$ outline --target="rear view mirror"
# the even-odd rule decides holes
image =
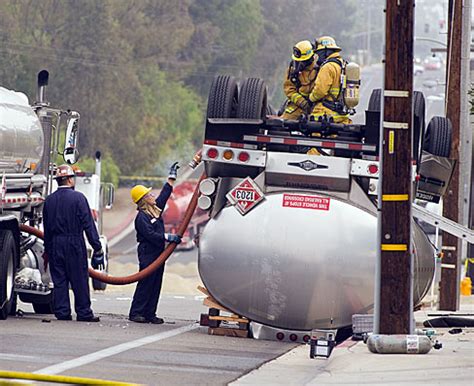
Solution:
[[[104,196],[105,200],[105,204],[104,202],[105,209],[111,209],[113,205],[115,192],[114,185],[111,183],[107,183],[105,185],[104,183],[105,194]]]
[[[70,114],[70,117],[67,122],[66,134],[63,155],[64,160],[69,164],[73,164],[77,162],[79,157],[79,154],[77,150],[78,132],[79,114],[74,112]]]
[[[77,149],[72,147],[68,147],[67,149],[66,147],[63,153],[63,157],[66,163],[69,164],[74,164],[78,161],[79,157],[79,153]]]

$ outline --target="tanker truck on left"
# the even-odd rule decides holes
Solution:
[[[78,156],[77,148],[79,113],[51,107],[44,97],[49,75],[44,69],[38,75],[38,84],[36,100],[31,106],[25,94],[0,87],[0,177],[1,181],[0,220],[0,320],[16,313],[17,296],[24,302],[31,303],[36,313],[52,313],[52,284],[48,269],[43,258],[44,249],[42,240],[23,231],[27,226],[42,229],[42,208],[44,200],[51,191],[54,168],[53,162],[57,155],[61,153],[66,163],[74,164]]]

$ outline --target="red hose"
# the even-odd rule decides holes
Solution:
[[[176,247],[176,243],[170,243],[161,254],[157,257],[155,261],[143,270],[127,276],[121,277],[115,277],[96,271],[89,267],[89,276],[104,283],[118,285],[124,285],[136,282],[145,278],[161,266],[170,256]],[[197,204],[199,193],[199,183],[206,177],[204,172],[200,178],[197,184],[190,202],[182,220],[178,228],[177,234],[182,237],[189,224]],[[44,235],[42,231],[36,228],[27,225],[21,224],[19,229],[22,231],[36,236],[43,239]]]

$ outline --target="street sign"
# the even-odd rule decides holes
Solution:
[[[252,209],[260,202],[264,199],[264,195],[256,183],[249,177],[248,177],[240,183],[227,193],[226,197],[237,210],[243,215],[247,213]]]

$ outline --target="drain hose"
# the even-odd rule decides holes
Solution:
[[[133,283],[143,279],[149,275],[165,263],[175,249],[177,244],[173,243],[169,243],[163,252],[158,256],[154,262],[144,269],[131,275],[120,277],[111,276],[97,271],[89,267],[89,276],[97,280],[108,284],[117,285],[124,285]],[[197,184],[194,192],[183,218],[177,230],[177,234],[182,237],[187,228],[196,207],[199,194],[199,183],[205,178],[205,174],[203,172]],[[42,231],[34,227],[23,224],[20,224],[20,230],[22,231],[36,236],[42,239],[44,235]]]

